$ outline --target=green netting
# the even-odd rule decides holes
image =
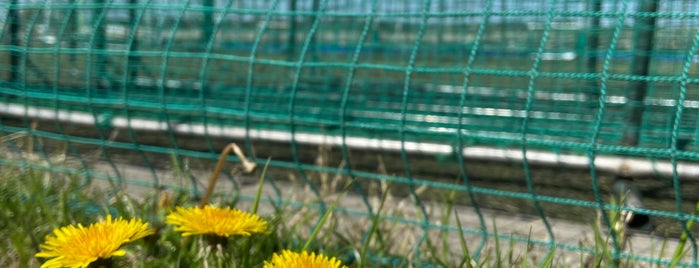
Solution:
[[[645,208],[627,206],[623,209],[655,218],[659,234],[685,232],[687,222],[699,219],[690,214],[699,198],[699,147],[696,143],[699,102],[699,55],[699,5],[691,1],[594,0],[480,1],[437,0],[429,1],[322,1],[318,0],[262,1],[59,0],[50,1],[14,0],[0,2],[0,114],[0,130],[6,135],[22,132],[36,141],[28,144],[5,138],[8,153],[3,165],[32,166],[155,187],[177,187],[161,181],[155,171],[167,167],[170,159],[211,163],[226,143],[237,141],[259,165],[271,157],[271,167],[295,172],[313,186],[307,172],[328,172],[351,177],[363,182],[390,181],[405,187],[402,192],[420,204],[452,190],[480,216],[480,223],[464,230],[486,238],[495,235],[479,208],[528,213],[541,218],[548,238],[534,241],[541,245],[583,252],[592,249],[560,242],[551,230],[548,217],[587,221],[597,210],[614,208],[609,199],[615,179],[632,177],[646,199]],[[146,166],[151,172],[145,177],[131,178],[120,174],[124,164]],[[430,230],[456,230],[455,225],[421,220],[412,223]],[[317,146],[330,146],[331,162],[315,163]],[[617,249],[616,256],[663,264],[664,258],[646,258]],[[352,210],[358,217],[372,215],[374,208],[368,203]],[[74,166],[58,165],[52,156],[60,153],[76,161]],[[696,243],[690,234],[692,246],[690,264],[697,265]],[[99,171],[91,164],[97,161],[109,163],[110,171]],[[389,170],[376,170],[376,155],[385,160]],[[366,199],[366,192],[359,186],[354,193]],[[433,195],[418,193],[417,187],[426,187]],[[515,240],[530,244],[526,236],[513,236]],[[40,156],[40,160],[26,157],[27,150]]]

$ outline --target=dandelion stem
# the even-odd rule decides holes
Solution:
[[[245,174],[253,171],[256,165],[255,163],[248,160],[242,152],[242,150],[234,143],[229,143],[224,149],[221,153],[218,160],[217,164],[211,177],[205,193],[200,202],[200,207],[204,207],[208,203],[211,193],[212,193],[227,157],[232,151],[239,157],[242,162]]]

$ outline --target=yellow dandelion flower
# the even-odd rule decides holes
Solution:
[[[288,250],[283,250],[281,254],[274,253],[270,262],[265,261],[263,268],[339,268],[341,267],[346,268],[346,266],[342,266],[340,261],[333,257],[328,257],[321,254],[309,253],[305,251],[299,253]]]
[[[211,205],[208,205],[202,208],[196,207],[187,209],[182,207],[177,207],[175,211],[169,214],[166,218],[166,223],[177,226],[174,230],[183,232],[183,236],[210,234],[224,237],[228,237],[233,235],[248,236],[255,233],[264,233],[267,229],[267,222],[261,219],[258,215],[247,213],[237,209],[225,208],[218,208]]]
[[[47,258],[51,258],[42,265],[41,268],[66,267],[86,267],[91,263],[99,259],[107,259],[113,256],[123,256],[126,252],[120,248],[123,244],[131,242],[154,233],[153,229],[149,228],[148,224],[143,222],[139,219],[126,220],[120,217],[114,220],[112,219],[111,215],[107,215],[106,220],[94,223],[86,227],[80,224],[76,226],[72,225],[62,227],[54,230],[52,235],[47,235],[45,243],[40,246],[42,251],[36,254],[35,257]]]

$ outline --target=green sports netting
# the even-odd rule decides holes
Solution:
[[[471,1],[446,0],[374,1],[277,0],[273,1],[56,0],[52,1],[14,0],[0,2],[0,128],[7,153],[2,165],[30,166],[155,187],[168,187],[154,171],[168,167],[169,160],[214,161],[225,143],[236,142],[261,166],[271,157],[270,168],[285,169],[307,179],[309,172],[329,172],[367,182],[390,181],[403,187],[403,194],[425,202],[437,199],[415,191],[418,186],[438,194],[454,191],[480,216],[481,224],[465,229],[486,239],[495,235],[478,207],[526,213],[542,218],[549,238],[532,242],[522,236],[516,241],[583,252],[592,249],[561,242],[551,233],[547,217],[581,220],[596,211],[616,208],[609,200],[615,178],[633,178],[646,200],[645,207],[622,206],[624,210],[653,217],[660,229],[689,234],[690,265],[697,265],[697,246],[687,224],[699,218],[691,214],[699,198],[699,146],[696,142],[699,105],[699,5],[693,1],[515,0]],[[119,164],[135,164],[153,171],[144,177],[132,178],[120,175]],[[643,257],[615,248],[615,257],[667,265],[667,259]],[[325,164],[314,161],[318,146],[331,148],[331,161]],[[455,229],[453,224],[416,222],[426,229]],[[73,167],[57,164],[54,157],[58,152],[75,161]],[[110,173],[92,169],[94,161],[109,163]],[[358,217],[372,215],[374,207],[355,207]],[[376,155],[381,156],[388,170],[376,171]],[[14,134],[28,135],[34,143],[20,142]],[[361,187],[353,192],[365,197]]]

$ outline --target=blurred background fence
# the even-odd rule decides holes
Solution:
[[[258,165],[271,158],[270,167],[296,174],[313,186],[306,172],[330,172],[365,182],[392,181],[398,193],[423,201],[434,200],[453,190],[464,205],[590,223],[597,211],[615,208],[608,199],[620,179],[634,182],[646,206],[626,206],[622,209],[654,218],[658,233],[685,234],[699,196],[699,147],[696,143],[699,102],[699,54],[699,4],[689,0],[646,1],[624,0],[359,1],[285,0],[265,1],[171,0],[10,0],[0,3],[0,131],[5,135],[6,155],[0,164],[37,167],[152,187],[175,187],[159,179],[156,171],[184,161],[208,170],[226,143],[237,142]],[[119,173],[125,163],[150,169],[148,176],[129,178]],[[540,243],[582,251],[577,245],[561,245],[552,234]],[[466,227],[475,234],[494,235],[481,220],[481,226]],[[72,166],[59,165],[53,157],[58,153],[76,161]],[[111,165],[111,171],[101,172],[92,167],[97,160]],[[320,146],[331,155],[323,164],[316,161]],[[374,209],[368,204],[357,217],[372,215]],[[697,244],[689,231],[695,262]],[[358,196],[366,195],[361,186],[353,190]],[[11,137],[26,135],[31,142]],[[378,162],[385,163],[385,170],[377,169]],[[417,194],[416,186],[428,189]]]

